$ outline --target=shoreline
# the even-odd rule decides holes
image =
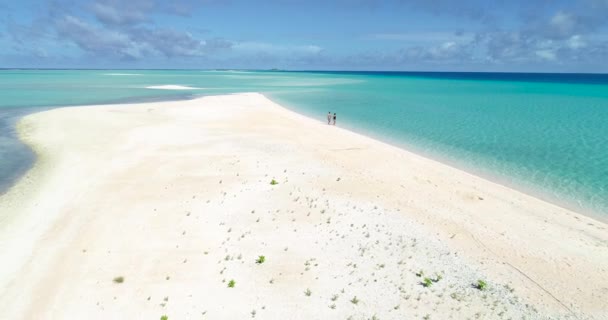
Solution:
[[[29,115],[33,114],[61,108],[96,106],[98,106],[132,104],[141,104],[157,102],[175,102],[193,100],[201,97],[199,95],[191,94],[186,95],[179,95],[180,99],[176,99],[176,96],[162,96],[140,97],[124,99],[119,99],[111,101],[87,104],[72,104],[57,106],[50,106],[46,105],[27,107],[9,107],[6,109],[16,109],[19,114],[9,125],[8,130],[12,130],[16,133],[11,136],[9,134],[9,141],[18,143],[27,148],[32,152],[33,156],[28,162],[27,169],[23,170],[20,174],[12,178],[10,183],[4,185],[0,184],[0,197],[7,193],[14,186],[18,183],[21,178],[25,177],[28,171],[32,170],[37,160],[37,156],[30,146],[20,139],[17,126],[21,119]]]
[[[206,189],[217,191],[220,196],[215,196],[213,192],[207,191],[182,199],[183,191],[160,196],[167,198],[172,207],[166,213],[194,206],[188,212],[197,212],[197,208],[211,212],[234,211],[235,222],[230,215],[218,218],[201,216],[221,224],[227,218],[236,230],[243,230],[243,239],[261,237],[255,241],[256,245],[243,240],[245,246],[260,246],[260,241],[272,251],[274,256],[286,254],[297,260],[314,252],[305,253],[308,249],[300,244],[296,231],[281,229],[303,219],[305,224],[294,224],[304,235],[326,240],[329,252],[319,251],[321,244],[315,245],[314,256],[319,259],[322,270],[337,275],[331,253],[336,254],[340,251],[349,252],[348,243],[359,243],[370,248],[375,258],[358,262],[360,267],[376,269],[373,274],[381,272],[375,264],[390,260],[397,251],[391,250],[387,253],[381,247],[375,248],[363,235],[359,237],[354,235],[350,221],[363,226],[376,224],[377,229],[366,234],[375,233],[375,240],[388,244],[403,241],[388,235],[407,231],[422,241],[420,252],[414,251],[410,256],[415,262],[405,274],[401,273],[403,285],[420,294],[424,293],[413,274],[413,269],[423,265],[438,271],[442,268],[452,270],[445,280],[457,287],[475,308],[484,309],[484,303],[472,288],[467,289],[478,273],[483,273],[492,283],[495,288],[490,293],[502,303],[508,301],[509,293],[498,287],[500,283],[517,287],[518,298],[528,302],[542,311],[515,308],[507,311],[534,317],[539,313],[567,317],[573,314],[591,319],[602,314],[608,307],[597,301],[608,295],[607,271],[596,267],[607,260],[608,255],[605,231],[606,225],[593,219],[459,169],[404,149],[343,128],[330,126],[277,104],[260,94],[245,93],[219,96],[208,96],[196,99],[175,102],[131,104],[129,109],[120,109],[125,105],[112,105],[60,108],[28,116],[19,122],[20,136],[27,136],[26,140],[31,143],[39,158],[34,167],[6,194],[0,197],[0,206],[12,202],[16,213],[22,211],[27,214],[22,217],[14,217],[18,220],[25,219],[25,224],[15,228],[15,233],[6,237],[2,229],[0,252],[10,248],[10,256],[27,259],[29,252],[43,261],[40,266],[34,264],[22,269],[19,258],[9,259],[13,264],[12,268],[5,266],[1,281],[11,280],[0,287],[8,288],[2,295],[23,290],[30,292],[41,290],[50,294],[59,288],[74,298],[92,289],[86,283],[95,279],[99,283],[99,272],[83,273],[81,259],[98,264],[122,264],[114,257],[107,261],[102,248],[112,248],[107,254],[120,249],[114,239],[117,235],[111,231],[114,220],[122,220],[123,211],[116,211],[115,206],[132,207],[127,211],[129,219],[118,225],[128,225],[135,227],[142,223],[152,223],[139,220],[142,214],[152,211],[147,202],[154,202],[151,191],[161,187],[160,182],[138,187],[149,191],[130,191],[121,182],[137,185],[139,180],[129,180],[124,177],[134,171],[135,179],[160,179],[168,184],[165,189],[173,186],[173,181],[180,181],[177,186],[193,193],[202,182]],[[127,247],[132,240],[143,252],[131,252],[146,260],[151,253],[150,246],[168,246],[148,238],[151,244],[141,243],[142,235],[151,230],[175,230],[166,222],[175,219],[168,216],[161,219],[161,225],[150,228],[131,230],[134,234],[120,236],[132,239],[124,243]],[[246,203],[259,203],[268,210],[267,217],[259,217],[257,222],[249,221],[252,217],[238,212],[247,210],[239,203],[229,204],[227,209],[221,205],[230,202],[225,193],[233,194],[235,198],[248,190],[258,196],[246,196]],[[51,298],[47,298],[32,310],[31,300],[23,299],[9,309],[31,315],[49,315],[47,307],[57,306],[71,301],[58,302]],[[49,265],[51,270],[57,270],[54,265],[66,267],[68,274],[57,277],[66,280],[70,270],[75,272],[75,289],[47,277],[45,267]],[[270,230],[286,233],[286,241],[294,241],[289,252],[282,254],[283,248],[271,248],[274,237],[269,235]],[[89,120],[88,125],[99,125],[100,129],[116,128],[116,133],[112,130],[110,136],[99,136],[93,128],[79,127],[76,123],[92,116],[99,116],[99,123]],[[209,268],[196,256],[191,256],[190,252],[205,250],[195,241],[181,244],[191,248],[184,252],[178,250],[180,256],[189,255],[197,267]],[[290,215],[314,206],[327,207],[310,218],[294,215],[293,221],[283,220],[282,215]],[[572,289],[582,281],[580,277],[595,279],[592,292],[567,292],[564,288]],[[276,196],[266,183],[270,176],[279,180],[279,185],[290,189]],[[361,307],[370,312],[381,306],[386,307],[379,296],[367,295],[371,305]],[[218,233],[212,228],[218,228],[216,224],[212,224],[198,231],[190,230],[188,234],[193,233],[200,239],[206,239],[205,233]],[[213,166],[217,157],[226,158],[217,166],[218,172],[200,167],[200,156]],[[283,223],[272,223],[251,234],[245,230],[255,227],[259,219],[266,221],[278,219]],[[39,242],[40,237],[47,239],[57,238],[59,242],[80,252],[65,251],[63,247]],[[331,244],[335,232],[353,237],[352,241],[338,245]],[[66,263],[45,265],[44,261],[53,261],[59,252],[69,258]],[[59,183],[66,185],[67,190],[56,190],[56,194],[36,191],[55,186]],[[301,193],[307,199],[303,208],[291,208],[304,200],[293,200],[292,193]],[[143,159],[156,159],[156,156],[166,160],[146,166],[147,160],[132,169],[126,170]],[[189,214],[175,221],[182,228],[187,229],[190,223]],[[72,137],[58,129],[64,126],[69,130],[82,133],[85,137]],[[159,171],[159,168],[171,168],[172,162],[183,163],[183,167],[176,171]],[[108,286],[102,285],[102,300],[105,294],[115,294],[110,283]],[[43,130],[35,125],[42,119],[54,125]],[[66,314],[84,314],[84,310],[69,306]],[[328,288],[316,283],[314,290],[329,295]],[[67,139],[67,146],[59,149],[48,141],[58,142]],[[26,229],[35,228],[35,232],[25,235],[16,234],[26,225]],[[378,227],[384,218],[394,222],[395,226]],[[356,206],[361,206],[374,214],[361,216]],[[201,199],[201,203],[193,204],[201,197],[212,197],[211,207]],[[276,306],[274,299],[271,307],[280,309],[279,315],[292,308]],[[450,307],[455,302],[448,298],[437,300]],[[283,262],[275,262],[281,264],[278,270],[289,270],[293,268]],[[141,277],[133,273],[129,276],[144,281],[148,275],[144,272]],[[141,311],[142,305],[128,307],[129,312]],[[220,244],[221,237],[210,241],[217,241],[217,247],[224,247],[229,238]],[[229,253],[242,245],[233,244],[225,248]],[[19,240],[21,247],[10,247],[5,244]],[[11,287],[22,281],[26,282],[25,289]],[[325,214],[326,209],[330,215],[329,219],[335,219],[332,223],[332,230],[328,230],[330,223]],[[315,203],[314,197],[326,198],[327,203]],[[286,214],[278,215],[270,213],[277,207]],[[161,232],[160,239],[176,240],[173,235],[168,237]],[[211,252],[214,257],[222,259],[224,252]],[[38,199],[33,203],[24,203],[23,197]],[[87,259],[81,250],[89,251],[95,256]],[[455,257],[442,257],[452,251],[460,253]],[[88,181],[82,181],[81,174],[89,172]],[[31,139],[46,131],[52,135]],[[299,300],[303,289],[298,287],[295,292]],[[229,115],[213,113],[215,109],[226,111]],[[276,202],[266,203],[263,197],[271,197]],[[146,288],[145,284],[139,284],[136,293]],[[397,268],[398,262],[386,264],[390,268]],[[96,140],[82,145],[88,136]],[[116,145],[107,143],[123,141],[126,133],[127,140]],[[213,276],[207,274],[201,280],[205,282]],[[162,207],[168,205],[165,200],[156,204]],[[132,200],[142,198],[149,200],[140,203]],[[250,275],[251,270],[246,268],[240,271]],[[225,304],[229,300],[222,300],[223,293],[217,298]],[[198,108],[199,104],[207,106],[209,110]],[[344,261],[352,259],[352,255],[345,255]],[[189,160],[194,152],[198,155],[196,159]],[[282,288],[278,294],[284,294],[288,288]],[[101,169],[94,164],[108,164]],[[21,240],[31,240],[30,247]],[[127,160],[114,157],[124,154]],[[273,173],[263,176],[260,170]],[[385,276],[390,278],[400,273],[392,273]],[[181,286],[189,287],[188,282],[181,282]],[[207,148],[196,147],[201,144],[211,146]],[[297,275],[293,273],[291,281],[296,281]],[[82,149],[69,149],[70,144]],[[49,210],[37,208],[39,203]],[[45,145],[40,145],[41,138],[45,138]],[[128,195],[135,198],[125,202]],[[92,305],[85,302],[89,312]],[[194,123],[191,117],[203,123]],[[220,283],[219,292],[225,292]],[[79,190],[75,195],[69,190]],[[562,243],[564,236],[570,240]],[[154,286],[165,283],[163,279]],[[321,302],[314,302],[317,309]],[[193,185],[188,181],[200,181]],[[317,220],[320,225],[310,224]],[[81,243],[88,247],[80,249]],[[238,171],[234,172],[234,166],[239,167]],[[90,172],[93,167],[99,172]],[[253,121],[246,117],[257,117]],[[115,189],[123,189],[122,194]],[[406,302],[414,306],[416,302]],[[74,215],[80,212],[85,216]],[[306,281],[317,282],[312,278]],[[418,169],[411,172],[410,167]],[[303,194],[301,188],[308,190]],[[74,112],[65,112],[67,108]],[[147,129],[151,123],[155,126]],[[82,132],[86,129],[94,132]],[[357,204],[351,210],[352,203]],[[323,135],[331,132],[332,136]],[[153,214],[150,219],[157,219]],[[204,234],[197,234],[204,229]],[[14,279],[11,274],[18,275]],[[302,175],[294,173],[301,171]],[[104,272],[104,277],[110,276]],[[311,306],[305,305],[305,310]]]
[[[385,142],[386,143],[397,148],[410,152],[453,168],[457,170],[465,172],[488,181],[522,193],[540,200],[592,219],[602,223],[608,223],[608,214],[577,203],[573,197],[568,197],[567,201],[560,199],[561,194],[552,191],[535,185],[531,182],[527,182],[528,186],[525,186],[526,181],[523,181],[507,174],[500,176],[492,173],[491,170],[483,168],[475,170],[474,165],[465,163],[465,161],[459,162],[456,160],[450,159],[437,153],[427,152],[418,149],[414,146],[405,143],[401,144],[396,142],[395,143]],[[381,138],[370,137],[370,138],[384,142]]]
[[[488,169],[475,169],[473,165],[450,158],[437,152],[429,152],[413,144],[392,139],[388,136],[375,133],[371,130],[347,126],[342,129],[396,148],[442,164],[517,191],[568,210],[572,211],[599,222],[608,224],[608,212],[599,211],[591,206],[586,206],[582,203],[578,203],[574,197],[553,192],[550,188],[544,189],[532,183],[519,179],[507,174],[501,176],[494,174]],[[211,96],[241,94],[240,92],[208,95],[190,93],[186,95],[172,96],[158,96],[129,98],[97,103],[54,106],[40,106],[28,107],[29,111],[18,118],[22,118],[30,114],[61,108],[133,104],[142,104],[158,102],[176,102],[200,99],[202,97]],[[297,107],[289,106],[285,101],[277,102],[275,98],[270,96],[268,99],[280,105],[287,110],[311,120],[323,123],[312,116],[299,111]],[[33,158],[27,169],[20,175],[13,179],[13,183],[5,186],[0,185],[0,196],[6,194],[35,164],[37,158]],[[171,88],[174,86],[169,84],[168,90],[180,92],[182,89]],[[31,149],[19,138],[17,132],[15,140]],[[561,200],[561,196],[565,196],[569,199]],[[19,120],[15,120],[15,127]]]
[[[560,201],[559,196],[550,191],[529,183],[529,186],[524,186],[523,182],[511,177],[514,181],[508,181],[509,176],[505,175],[503,179],[497,175],[493,175],[486,169],[475,170],[472,165],[449,159],[436,152],[427,152],[407,142],[392,141],[387,137],[380,134],[375,134],[370,130],[359,130],[349,127],[345,128],[339,127],[341,129],[404,151],[415,154],[426,159],[431,160],[458,170],[522,193],[587,217],[602,223],[608,224],[608,214],[574,203],[574,199]],[[196,95],[190,94],[179,99],[162,96],[147,98],[136,98],[104,103],[97,103],[81,105],[65,105],[53,107],[46,106],[34,107],[28,109],[35,109],[20,116],[14,123],[14,130],[19,131],[16,127],[21,118],[31,114],[62,108],[133,104],[143,104],[157,102],[176,102],[200,99],[201,97],[214,96],[218,95]],[[26,170],[20,175],[13,179],[13,183],[3,187],[0,184],[0,197],[5,194],[14,186],[33,168],[38,158],[33,149],[34,157]],[[284,102],[278,103],[272,98],[267,98],[280,105],[286,110],[312,121],[323,122],[303,113],[298,112],[296,107],[286,107]],[[29,145],[25,144],[19,137],[18,131],[15,139],[30,149]],[[222,95],[232,95],[240,93],[221,94]]]
[[[349,132],[387,145],[441,164],[469,174],[538,199],[576,213],[601,223],[608,224],[608,218],[606,214],[572,202],[568,200],[559,201],[559,196],[549,190],[545,190],[530,183],[530,186],[524,186],[522,181],[508,181],[508,174],[503,179],[497,175],[493,175],[485,169],[475,170],[472,165],[467,165],[443,156],[438,153],[426,152],[420,148],[406,142],[390,141],[388,137],[365,130],[358,131],[354,128],[349,127],[345,128],[337,127]],[[88,104],[82,105],[68,105],[53,107],[31,107],[32,110],[21,115],[14,121],[15,139],[28,148],[34,154],[27,168],[20,175],[13,179],[13,183],[0,188],[0,198],[4,195],[32,170],[36,164],[38,156],[32,148],[20,139],[17,126],[21,119],[31,114],[62,108],[105,106],[109,105],[140,104],[159,102],[176,102],[200,99],[204,97],[219,95],[189,95],[177,100],[173,97],[155,97],[151,98],[119,100],[114,102]],[[286,107],[285,103],[279,104],[269,97],[269,99],[288,111],[312,121],[325,123],[308,115],[298,112],[296,107]],[[243,93],[231,93],[222,95],[237,95]]]
[[[530,182],[528,186],[524,186],[524,181],[519,181],[515,177],[505,174],[503,178],[492,174],[489,169],[475,169],[473,164],[465,164],[465,160],[460,162],[442,155],[438,152],[428,152],[412,144],[395,140],[391,140],[388,136],[380,134],[376,134],[371,130],[359,129],[350,127],[339,127],[341,129],[384,144],[391,147],[413,154],[480,178],[538,199],[551,204],[576,213],[602,223],[608,224],[608,212],[603,212],[575,203],[573,197],[567,200],[560,201],[559,196],[550,190],[544,190]],[[297,107],[287,107],[285,102],[275,102],[280,105],[285,109],[289,111],[302,116],[313,121],[324,123],[323,121],[316,119],[309,115],[304,114],[297,111]],[[272,96],[270,100],[274,102]],[[513,181],[508,181],[510,177]]]

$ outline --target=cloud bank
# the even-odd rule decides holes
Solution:
[[[382,16],[396,11],[418,20],[413,29],[408,20],[392,22],[393,28],[357,33],[344,27],[337,33],[351,37],[338,36],[320,43],[297,37],[289,39],[268,36],[281,33],[280,29],[270,27],[251,36],[235,36],[233,29],[230,36],[222,36],[223,30],[198,19],[199,13],[225,6],[238,10],[246,10],[247,3],[238,1],[188,0],[175,1],[145,0],[97,0],[85,2],[56,0],[42,5],[39,10],[24,17],[11,14],[11,10],[19,9],[18,4],[3,5],[7,15],[0,20],[0,42],[10,49],[0,54],[0,67],[14,67],[10,63],[29,63],[33,66],[55,66],[77,61],[83,66],[150,66],[196,68],[200,67],[330,69],[524,71],[608,71],[608,67],[598,63],[608,56],[608,0],[550,1],[491,3],[479,0],[450,1],[446,0],[400,0],[396,1],[358,0],[332,2],[289,0],[269,0],[268,7],[289,10],[295,14],[315,9],[345,15],[368,14]],[[285,28],[305,34],[308,26],[288,23]],[[373,29],[376,25],[387,25],[373,16],[369,21],[360,21]],[[243,30],[237,34],[247,34],[248,25],[235,18],[233,22]]]

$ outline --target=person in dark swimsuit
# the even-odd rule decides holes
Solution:
[[[336,125],[336,113],[334,113],[333,116],[333,125]]]

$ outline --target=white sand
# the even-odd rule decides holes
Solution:
[[[209,97],[187,101],[55,109],[27,116],[18,124],[22,137],[39,155],[38,164],[0,200],[0,307],[3,319],[158,319],[165,314],[171,319],[244,319],[252,317],[266,319],[394,319],[499,319],[520,318],[608,319],[608,230],[605,224],[447,166],[376,141],[287,111],[257,93]],[[420,283],[424,277],[434,278],[441,273],[442,279],[426,289]],[[471,286],[480,278],[489,284],[483,292]],[[267,258],[263,264],[254,263],[259,254]],[[231,278],[237,281],[234,288],[226,287]],[[112,282],[121,275],[124,283]]]

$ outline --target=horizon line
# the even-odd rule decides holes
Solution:
[[[273,68],[259,69],[237,68],[150,68],[45,68],[23,67],[0,67],[1,71],[8,70],[72,70],[76,71],[80,70],[85,71],[91,70],[96,71],[122,70],[157,71],[249,71],[282,72],[332,72],[345,73],[349,72],[392,73],[451,73],[455,74],[460,73],[491,74],[552,74],[550,75],[565,74],[592,75],[604,75],[608,76],[608,73],[596,72],[539,72],[529,71],[525,72],[515,71],[510,72],[504,71],[424,71],[402,70],[351,70],[329,69],[325,70],[321,69],[285,69]]]

